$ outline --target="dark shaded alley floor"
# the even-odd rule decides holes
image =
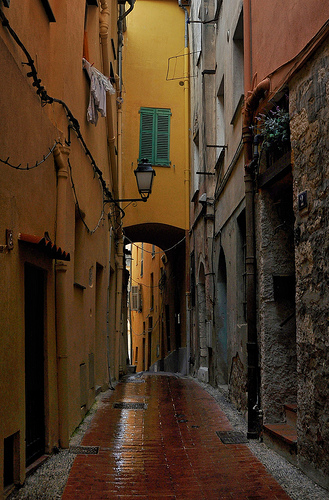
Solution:
[[[245,444],[223,444],[215,431],[232,431],[230,423],[213,398],[193,380],[169,375],[144,374],[140,377],[130,377],[116,386],[115,393],[103,400],[81,444],[82,447],[94,447],[79,450],[86,453],[77,454],[63,495],[63,500],[92,499],[164,499],[168,500],[283,499],[290,498]]]

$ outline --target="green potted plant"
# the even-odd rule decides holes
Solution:
[[[286,151],[290,141],[289,114],[287,111],[278,106],[274,109],[269,111],[268,115],[261,114],[255,118],[259,123],[258,129],[263,140],[262,145],[262,149],[270,153],[279,153],[281,154]]]

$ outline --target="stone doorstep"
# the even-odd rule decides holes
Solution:
[[[294,465],[297,465],[297,433],[294,427],[287,423],[277,423],[275,424],[264,424],[263,429],[263,433],[264,443],[285,458]]]
[[[30,465],[26,468],[26,477],[30,476],[31,475],[41,466],[49,459],[51,455],[49,454],[44,454]]]
[[[294,427],[287,423],[278,423],[274,424],[264,424],[264,431],[265,431],[284,441],[285,442],[290,445],[293,445],[297,443],[297,433]]]

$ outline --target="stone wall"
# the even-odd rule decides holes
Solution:
[[[256,207],[257,217],[256,221],[257,233],[258,323],[261,376],[261,403],[264,414],[264,423],[275,423],[284,421],[283,404],[296,402],[296,348],[294,286],[294,256],[292,210],[291,191],[291,180],[284,183],[278,183],[270,188],[260,190],[256,198]]]
[[[296,218],[295,225],[296,293],[297,345],[298,353],[298,447],[299,461],[302,468],[325,486],[329,488],[329,295],[328,291],[329,279],[329,74],[329,44],[328,38],[291,82],[290,87],[291,141],[294,155],[294,205]],[[306,193],[306,198],[301,199],[301,193]]]

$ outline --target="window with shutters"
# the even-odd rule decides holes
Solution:
[[[142,293],[141,286],[132,286],[131,289],[131,310],[136,311],[142,311]]]
[[[170,121],[171,113],[170,109],[156,108],[143,108],[140,109],[140,142],[139,161],[144,158],[148,159],[152,165],[163,166],[170,166]]]

